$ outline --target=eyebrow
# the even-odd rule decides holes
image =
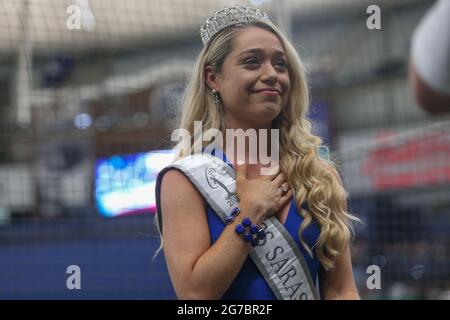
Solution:
[[[263,53],[263,50],[259,48],[252,48],[247,50],[246,50],[238,54],[237,57],[239,57],[247,53],[259,53],[259,54]],[[286,56],[285,52],[279,50],[275,50],[274,54],[277,55],[279,55]]]

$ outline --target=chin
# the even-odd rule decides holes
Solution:
[[[281,106],[277,105],[279,104],[271,103],[264,103],[263,105],[263,109],[261,110],[266,116],[270,116],[273,118],[275,118],[281,111]]]
[[[271,111],[273,112],[268,112],[260,113],[257,115],[255,115],[254,122],[256,125],[254,126],[260,127],[264,127],[268,124],[272,123],[272,121],[276,119],[280,112],[276,110]]]

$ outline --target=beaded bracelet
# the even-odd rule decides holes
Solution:
[[[250,242],[253,247],[259,245],[259,240],[260,240],[264,239],[266,235],[264,229],[252,223],[251,219],[249,217],[245,217],[242,221],[241,223],[236,226],[235,231],[238,235],[242,236],[243,238],[246,242]]]
[[[235,207],[231,213],[229,217],[228,215],[225,220],[226,224],[228,225],[232,223],[235,219],[238,214],[240,213],[240,209],[239,207]]]

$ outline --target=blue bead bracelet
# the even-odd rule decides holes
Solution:
[[[235,231],[238,235],[242,236],[245,241],[250,243],[254,247],[258,245],[259,245],[259,240],[260,240],[264,239],[266,235],[264,229],[252,223],[250,218],[249,217],[245,217],[242,221],[241,223],[236,226]]]
[[[225,221],[227,225],[231,224],[235,219],[238,214],[240,213],[240,209],[239,207],[235,207],[232,211],[230,215],[225,218]]]

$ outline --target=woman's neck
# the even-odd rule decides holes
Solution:
[[[228,128],[223,135],[223,151],[233,164],[236,164],[241,161],[248,165],[259,167],[268,165],[268,160],[271,156],[272,137],[271,133],[270,128],[261,128],[257,129],[253,128],[249,128],[245,129],[241,128]]]

